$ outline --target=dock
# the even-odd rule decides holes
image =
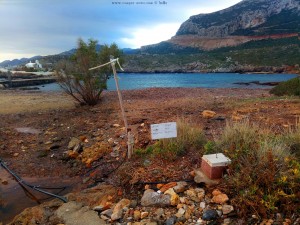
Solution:
[[[52,83],[56,82],[56,79],[52,77],[44,78],[24,79],[14,79],[10,81],[8,80],[0,81],[0,87],[8,88],[12,88],[28,86],[40,85]]]

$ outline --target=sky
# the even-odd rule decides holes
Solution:
[[[0,0],[0,62],[6,60],[26,58],[38,55],[46,55],[57,54],[71,49],[76,47],[78,38],[81,38],[86,41],[91,38],[97,40],[101,44],[110,44],[114,42],[121,48],[138,48],[145,45],[154,44],[169,39],[174,36],[182,23],[187,20],[190,16],[202,13],[208,13],[227,8],[241,1],[242,0]]]

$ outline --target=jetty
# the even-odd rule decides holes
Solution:
[[[56,79],[53,77],[49,77],[45,78],[40,78],[22,79],[18,79],[6,80],[0,81],[0,87],[9,88],[14,88],[19,87],[30,86],[46,84],[52,83],[56,82]]]

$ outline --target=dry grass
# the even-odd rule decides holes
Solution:
[[[74,106],[73,100],[69,97],[62,93],[31,93],[20,91],[8,92],[4,91],[0,91],[0,114],[10,114],[19,113],[32,112],[36,112],[54,109],[63,109],[75,107]]]

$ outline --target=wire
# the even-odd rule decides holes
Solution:
[[[26,186],[32,189],[42,193],[59,199],[66,203],[67,202],[67,198],[63,196],[61,196],[48,192],[42,189],[64,189],[62,188],[43,188],[39,186],[32,185],[26,182],[11,170],[8,168],[2,160],[0,157],[0,165],[11,174],[16,181],[22,186]],[[31,192],[30,195],[32,195]]]

